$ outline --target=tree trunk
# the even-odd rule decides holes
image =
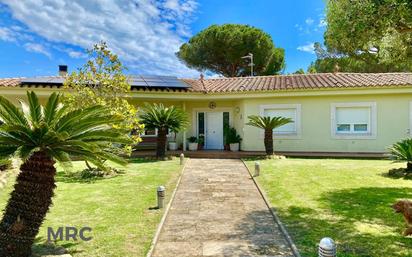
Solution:
[[[157,158],[164,158],[166,155],[166,150],[167,132],[167,128],[158,128],[157,144],[156,153]]]
[[[409,173],[412,173],[412,162],[407,162],[407,167],[406,171]]]
[[[265,129],[264,143],[265,145],[266,154],[269,155],[273,155],[274,151],[273,150],[273,130],[271,129]]]
[[[86,159],[85,164],[88,170],[92,170],[93,169],[90,165]]]
[[[31,255],[31,248],[35,238],[42,224],[52,202],[53,192],[55,187],[55,176],[56,172],[53,159],[44,152],[36,152],[26,161],[20,167],[21,171],[18,176],[14,186],[14,190],[11,194],[2,219],[0,225],[0,257],[27,257]]]

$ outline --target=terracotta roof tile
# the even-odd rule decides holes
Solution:
[[[412,73],[321,73],[319,74],[285,75],[265,76],[248,77],[226,78],[217,78],[205,79],[201,81],[198,79],[180,79],[190,86],[188,92],[232,92],[255,91],[268,91],[291,90],[300,90],[336,88],[354,88],[373,87],[396,86],[412,86]],[[4,78],[0,80],[0,87],[17,87],[21,85],[21,81],[25,78]]]
[[[213,78],[204,80],[205,86],[208,92],[229,92],[252,91],[270,91],[283,90],[306,89],[344,88],[380,87],[387,86],[412,86],[412,73],[322,73],[318,74],[286,75],[248,77],[226,78]],[[192,91],[198,91],[199,86],[196,86],[199,80],[191,79],[185,79],[184,81],[193,86]]]
[[[20,83],[23,78],[1,78],[0,81],[0,86],[3,87],[16,87],[20,85]]]

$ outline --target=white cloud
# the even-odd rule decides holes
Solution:
[[[315,22],[314,21],[312,18],[307,18],[305,21],[306,24],[310,26],[311,25]]]
[[[297,50],[310,53],[314,54],[314,44],[313,42],[309,42],[311,43],[306,43],[308,44],[304,45],[297,47]]]
[[[50,58],[51,58],[51,54],[50,53],[43,45],[35,43],[28,43],[24,44],[24,47],[27,51],[32,52],[43,54]]]
[[[191,34],[189,26],[197,7],[197,2],[193,0],[136,0],[132,1],[126,0],[103,0],[99,1],[67,0],[56,1],[52,0],[27,0],[23,1],[7,0],[0,0],[8,5],[14,18],[25,24],[30,31],[44,38],[51,44],[68,44],[88,50],[94,44],[102,40],[106,41],[111,49],[123,60],[128,67],[141,74],[162,74],[186,76],[196,76],[197,72],[189,69],[179,62],[175,54],[179,47]],[[82,57],[81,53],[67,48],[67,54],[75,58]],[[38,45],[36,48],[30,47],[32,51],[40,52]],[[44,52],[48,51],[43,47]]]
[[[16,36],[14,32],[10,29],[6,27],[0,27],[0,40],[11,42],[15,42],[16,40]]]

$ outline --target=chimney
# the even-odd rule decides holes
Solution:
[[[59,73],[58,71],[59,76],[67,76],[68,72],[68,66],[66,65],[59,65]]]
[[[200,75],[200,81],[203,82],[204,78],[204,76],[202,72]]]

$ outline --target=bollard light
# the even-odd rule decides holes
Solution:
[[[333,239],[326,237],[322,239],[319,244],[319,257],[336,257],[336,245]]]
[[[184,163],[184,155],[182,152],[180,155],[180,165],[183,165]]]
[[[164,207],[165,193],[165,188],[164,186],[160,186],[157,188],[157,192],[158,208],[160,209]]]
[[[260,175],[260,163],[259,162],[255,162],[255,171],[254,176],[256,177]]]

